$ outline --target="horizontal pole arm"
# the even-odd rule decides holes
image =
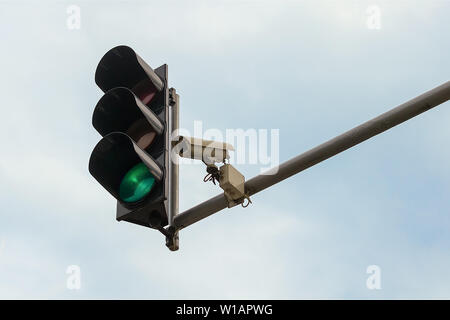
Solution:
[[[450,81],[441,85],[366,122],[306,152],[295,157],[245,182],[245,190],[249,196],[257,193],[271,186],[327,159],[364,141],[445,102],[450,99]],[[181,213],[175,217],[174,224],[177,229],[182,229],[221,210],[226,208],[228,204],[224,194],[220,194],[196,206]]]

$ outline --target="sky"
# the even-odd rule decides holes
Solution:
[[[0,35],[3,44],[0,53],[0,86],[2,93],[0,125],[0,200],[2,205],[0,228],[0,299],[353,299],[450,298],[450,203],[448,195],[450,191],[450,103],[446,103],[253,196],[250,207],[227,209],[180,231],[180,251],[172,252],[165,247],[163,235],[154,230],[115,220],[115,200],[87,171],[90,153],[101,137],[91,125],[93,110],[102,93],[93,80],[96,67],[103,54],[116,45],[129,45],[152,67],[169,64],[169,83],[180,95],[180,126],[192,132],[196,121],[202,121],[203,129],[279,130],[279,160],[285,161],[450,79],[448,23],[450,0],[333,1],[268,0],[224,1],[10,1],[0,0]],[[217,186],[203,183],[205,167],[201,164],[184,163],[180,168],[180,208],[181,212],[221,192]],[[235,164],[247,179],[259,173],[263,164]],[[370,266],[376,266],[378,285],[374,288],[368,284]],[[71,286],[71,265],[78,269],[78,287]],[[80,10],[79,25],[73,21],[73,5]]]

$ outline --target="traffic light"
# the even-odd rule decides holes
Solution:
[[[178,187],[172,184],[179,182],[172,177],[174,166],[170,158],[170,133],[173,129],[173,117],[171,105],[173,92],[168,87],[168,70],[165,64],[154,70],[128,46],[118,46],[107,52],[99,62],[95,75],[95,81],[104,93],[95,108],[92,120],[93,126],[103,137],[93,150],[89,163],[89,172],[117,201],[116,219],[160,230],[167,235],[165,227],[170,224],[174,200],[178,201]]]

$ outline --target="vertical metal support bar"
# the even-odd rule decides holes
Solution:
[[[174,226],[174,218],[179,212],[179,167],[178,163],[179,159],[178,157],[177,162],[172,161],[171,166],[172,164],[172,181],[171,185],[172,185],[173,198],[172,205],[173,205],[172,210],[173,220],[172,218],[170,226]],[[176,92],[176,90],[172,88],[172,93],[175,100],[172,109],[172,124],[171,139],[174,131],[178,131],[179,127],[179,96]],[[171,153],[171,160],[173,156],[179,157],[179,156]],[[169,149],[172,151],[172,142]]]
[[[169,144],[168,146],[169,150],[169,157],[170,161],[169,166],[170,192],[169,211],[169,230],[174,232],[171,237],[166,237],[166,245],[170,250],[175,251],[179,249],[179,240],[178,231],[175,230],[174,220],[179,211],[179,171],[178,160],[172,157],[179,157],[172,152],[172,140],[174,131],[179,130],[179,96],[174,88],[169,88]]]

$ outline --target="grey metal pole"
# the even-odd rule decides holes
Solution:
[[[171,167],[171,192],[172,198],[170,203],[171,207],[171,216],[169,219],[169,226],[173,226],[174,221],[174,217],[178,214],[179,210],[179,195],[178,191],[179,179],[179,166],[177,162],[171,161],[170,165]],[[171,121],[172,126],[171,128],[169,149],[172,156],[172,133],[179,129],[179,96],[174,88],[171,88],[172,103],[170,104],[171,108]]]
[[[245,183],[245,190],[250,196],[267,188],[283,180],[331,157],[364,141],[445,102],[450,99],[450,81],[447,82],[378,116],[326,142],[275,167],[260,175],[256,176]],[[177,229],[182,229],[216,212],[226,208],[228,204],[224,194],[220,194],[202,203],[177,215],[174,220],[174,224]]]
[[[169,228],[177,229],[174,224],[174,220],[179,212],[179,166],[177,162],[171,161],[169,165],[170,167],[170,181],[171,179],[170,187],[171,185],[169,207],[170,205],[168,221],[169,219]],[[171,123],[169,142],[168,146],[169,148],[170,159],[172,159],[173,152],[172,151],[172,133],[179,129],[179,96],[174,88],[170,88],[170,113],[171,121],[168,122]],[[166,245],[170,250],[175,251],[179,249],[179,236],[177,231],[170,237],[166,237]]]

